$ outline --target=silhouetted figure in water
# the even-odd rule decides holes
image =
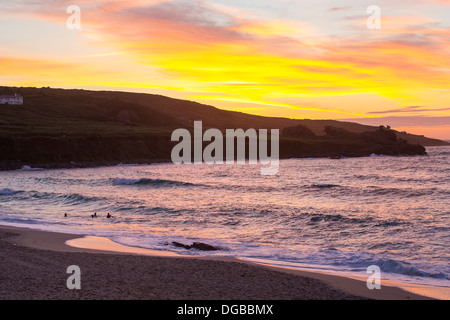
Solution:
[[[108,218],[112,218],[112,217],[109,212],[106,217]]]
[[[64,217],[67,217],[67,213],[66,214],[65,212]]]
[[[93,218],[97,217],[97,213],[96,212],[92,215],[90,216]]]

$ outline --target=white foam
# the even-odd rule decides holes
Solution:
[[[41,168],[33,168],[27,165],[23,165],[21,169],[18,169],[18,171],[41,171],[45,169]]]

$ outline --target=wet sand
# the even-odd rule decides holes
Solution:
[[[203,258],[178,255],[170,252],[133,248],[119,245],[107,239],[43,231],[5,226],[0,226],[0,299],[17,300],[70,300],[74,299],[95,300],[323,300],[372,299],[397,300],[421,300],[429,298],[406,291],[398,287],[382,284],[382,290],[369,290],[364,281],[334,275],[259,265],[232,258]],[[73,264],[81,269],[81,290],[68,290],[66,283],[71,274],[67,274],[67,268]]]

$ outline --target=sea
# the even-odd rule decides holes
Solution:
[[[278,175],[261,176],[260,165],[240,164],[180,164],[166,163],[147,165],[120,164],[116,166],[75,169],[43,169],[26,166],[19,170],[0,172],[0,224],[50,231],[105,237],[124,245],[175,252],[184,255],[229,256],[251,261],[287,267],[346,274],[367,275],[368,266],[379,266],[383,279],[428,285],[450,287],[450,147],[427,147],[428,156],[399,157],[374,155],[370,157],[333,159],[294,159],[280,160]],[[220,247],[218,251],[187,250],[173,245],[172,241],[187,244],[201,242]],[[105,218],[108,212],[113,218]]]

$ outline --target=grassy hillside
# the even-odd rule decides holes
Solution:
[[[84,134],[88,133],[99,134],[118,134],[157,133],[161,131],[171,131],[177,127],[190,127],[195,120],[202,120],[205,128],[212,127],[221,129],[232,128],[268,128],[277,128],[281,130],[286,127],[302,124],[308,127],[317,135],[323,135],[325,126],[335,126],[351,132],[360,133],[375,130],[376,127],[349,122],[344,122],[332,120],[297,120],[284,118],[264,117],[223,110],[210,106],[190,101],[175,99],[158,95],[135,93],[104,91],[70,90],[43,88],[22,88],[0,87],[0,94],[9,94],[18,93],[24,96],[24,106],[18,106],[0,107],[0,134],[29,134],[38,133],[51,135],[64,133],[71,134]],[[403,132],[397,135],[412,144],[431,145],[445,145],[449,143]]]
[[[354,156],[370,154],[372,152],[385,152],[395,154],[415,154],[403,145],[393,145],[390,141],[346,134],[336,137],[325,134],[325,128],[330,127],[340,128],[352,133],[358,134],[374,131],[378,128],[354,123],[329,120],[298,120],[257,116],[221,110],[214,107],[193,102],[156,95],[135,93],[39,88],[24,88],[0,87],[0,95],[18,93],[24,97],[24,106],[0,105],[0,161],[10,163],[6,167],[16,167],[23,163],[56,163],[126,161],[166,160],[170,158],[170,151],[173,145],[170,141],[171,132],[178,127],[191,128],[194,120],[202,120],[204,128],[249,128],[282,129],[300,125],[305,126],[313,132],[314,137],[293,136],[283,137],[280,148],[283,152],[282,156],[327,156],[335,154]],[[433,145],[446,144],[441,141],[403,133],[399,133],[398,137],[412,144]],[[386,144],[392,147],[388,150],[384,148]]]
[[[221,129],[232,128],[277,128],[281,130],[286,127],[302,124],[308,127],[317,135],[323,135],[325,126],[333,126],[345,129],[351,132],[360,133],[375,130],[377,127],[350,122],[331,120],[290,119],[258,116],[237,112],[221,110],[211,106],[189,101],[170,98],[163,96],[137,93],[99,91],[94,93],[96,97],[115,97],[121,100],[139,104],[173,117],[185,125],[196,120],[202,120],[204,127],[213,127]],[[408,141],[410,144],[420,144],[424,146],[450,145],[448,143],[440,140],[412,134],[404,132],[397,132],[398,137]]]

